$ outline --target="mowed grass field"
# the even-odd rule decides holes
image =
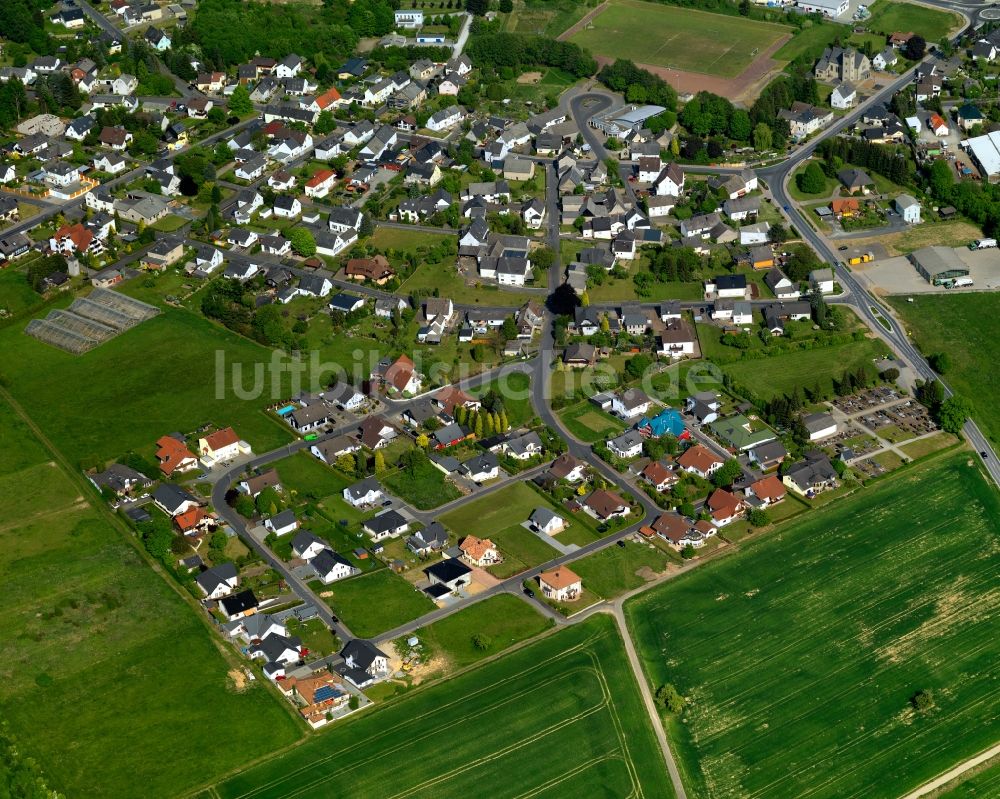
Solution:
[[[282,398],[282,384],[273,400],[269,388],[257,399],[241,400],[233,394],[230,369],[224,370],[223,400],[216,397],[217,356],[228,364],[241,363],[247,389],[252,388],[254,365],[268,363],[270,351],[212,324],[208,320],[182,309],[169,310],[83,355],[72,355],[25,335],[21,321],[0,331],[0,347],[4,354],[0,367],[10,391],[43,431],[72,462],[97,462],[114,458],[133,448],[151,455],[157,438],[173,431],[188,432],[206,424],[232,427],[260,453],[290,441],[291,435],[281,423],[267,417],[262,409]]]
[[[213,774],[221,774],[297,740],[301,731],[287,709],[259,681],[240,694],[231,685],[226,673],[231,667],[197,614],[147,565],[49,455],[6,403],[0,401],[0,576],[4,589],[5,611],[0,622],[0,712],[25,753],[41,764],[52,786],[63,795],[78,797],[175,797],[195,788]],[[237,722],[240,746],[224,745],[232,735]]]
[[[731,376],[734,382],[748,388],[761,397],[767,399],[779,395],[789,393],[797,386],[802,388],[815,386],[818,382],[826,391],[832,390],[832,379],[841,377],[844,372],[856,368],[865,363],[870,363],[885,352],[885,346],[880,340],[866,339],[862,341],[790,352],[753,360],[739,361],[722,366],[722,370]]]
[[[804,797],[830,799],[898,797],[995,743],[1000,700],[996,671],[1000,650],[1000,496],[984,479],[972,452],[938,458],[868,489],[627,603],[626,613],[652,685],[672,682],[691,702],[682,720],[672,719],[667,726],[691,797]],[[909,700],[917,690],[930,690],[936,703],[931,712],[915,713]]]
[[[1000,376],[995,368],[984,368],[985,364],[995,363],[1000,356],[1000,339],[997,335],[997,319],[1000,314],[1000,294],[978,293],[937,295],[914,295],[912,304],[903,297],[892,297],[887,299],[913,336],[915,342],[924,354],[947,353],[953,364],[944,378],[952,388],[973,403],[975,419],[987,437],[995,444],[1000,444]]]
[[[372,573],[360,575],[325,586],[317,581],[314,587],[318,594],[325,599],[354,635],[367,638],[376,636],[434,610],[435,605],[426,594],[415,589],[413,585],[387,568]]]
[[[355,799],[395,799],[432,796],[443,799],[586,796],[590,799],[661,799],[674,795],[627,662],[623,646],[611,620],[601,616],[559,632],[445,683],[414,691],[345,722],[282,755],[249,769],[213,787],[218,799],[268,799],[349,795]]]
[[[571,36],[569,40],[588,49],[595,55],[611,58],[629,58],[637,63],[726,77],[734,77],[742,73],[756,57],[755,51],[762,51],[792,31],[786,26],[636,0],[611,0],[608,6],[584,28]]]

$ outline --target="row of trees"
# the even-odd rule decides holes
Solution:
[[[617,59],[614,63],[604,66],[597,75],[598,79],[611,90],[623,93],[629,102],[646,103],[662,106],[670,111],[675,111],[677,106],[677,94],[673,87],[657,75],[636,66],[634,62],[626,59]]]
[[[838,173],[845,163],[853,164],[875,172],[900,185],[912,184],[914,177],[913,165],[902,148],[893,146],[869,143],[861,139],[837,137],[830,137],[821,142],[817,150],[824,160],[822,165],[824,172],[832,177]]]
[[[942,206],[950,205],[956,208],[960,213],[981,225],[986,233],[994,236],[1000,233],[1000,185],[989,183],[985,181],[956,181],[950,163],[944,160],[934,160],[926,169],[925,173],[932,196]]]
[[[562,69],[578,77],[590,76],[596,71],[597,63],[587,51],[575,44],[546,37],[503,32],[481,34],[473,38],[468,45],[467,52],[472,61],[482,68],[492,68],[496,71],[506,66],[516,70],[526,66],[546,66]]]

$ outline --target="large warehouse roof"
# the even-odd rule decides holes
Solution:
[[[985,177],[990,177],[1000,174],[1000,132],[995,131],[988,134],[972,138],[963,143],[969,150]]]
[[[910,257],[917,269],[928,281],[932,282],[936,279],[949,278],[968,275],[969,270],[965,263],[961,260],[953,248],[938,246],[929,246],[914,251]]]

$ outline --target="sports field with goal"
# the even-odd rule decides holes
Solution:
[[[1000,712],[1000,529],[1000,495],[981,473],[977,455],[967,450],[942,456],[899,473],[721,559],[628,601],[625,611],[652,684],[673,683],[689,702],[682,719],[670,718],[667,729],[690,799],[805,797],[809,799],[896,799],[996,743]]]
[[[661,799],[674,795],[615,626],[607,616],[599,616],[546,637],[511,654],[444,682],[406,695],[334,725],[304,743],[204,791],[197,798],[266,799],[349,795],[354,799],[402,799],[406,797],[521,799],[561,796],[616,799]]]
[[[610,0],[605,9],[569,37],[571,41],[588,49],[595,55],[612,59],[627,58],[639,64],[694,72],[723,77],[734,77],[741,74],[757,56],[783,37],[791,33],[791,28],[777,24],[754,21],[744,18],[634,0]]]

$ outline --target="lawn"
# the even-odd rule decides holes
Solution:
[[[781,61],[791,61],[801,56],[805,56],[807,60],[813,61],[819,58],[825,48],[833,43],[838,37],[843,35],[843,27],[835,23],[825,23],[806,22],[804,27],[776,51],[774,58]]]
[[[743,546],[742,550],[654,589],[626,603],[626,613],[652,685],[672,683],[691,701],[682,719],[668,719],[668,733],[691,799],[706,797],[897,797],[994,743],[1000,698],[996,690],[995,665],[1000,655],[1000,552],[994,520],[1000,517],[1000,499],[967,452],[928,461]],[[928,712],[914,712],[909,700],[917,690],[931,691],[936,706]]]
[[[865,26],[871,31],[888,35],[896,31],[911,31],[923,37],[930,43],[936,43],[952,29],[960,27],[962,23],[956,14],[912,3],[892,2],[888,0],[880,0],[871,6],[872,15]]]
[[[541,299],[541,295],[521,290],[503,289],[491,284],[470,285],[459,275],[453,262],[437,264],[426,263],[419,265],[410,277],[403,282],[397,293],[404,296],[419,290],[438,290],[441,297],[451,298],[455,303],[466,304],[483,303],[486,307],[501,306],[514,306],[532,299]]]
[[[612,620],[594,617],[447,682],[414,691],[372,709],[279,756],[250,768],[213,787],[219,799],[273,799],[295,795],[332,796],[348,793],[356,799],[432,796],[448,799],[477,796],[511,799],[515,797],[587,795],[588,799],[618,799],[625,796],[672,797],[672,789]],[[385,767],[392,762],[406,767]]]
[[[503,562],[487,569],[490,573],[502,579],[512,576],[557,557],[560,553],[542,538],[518,523],[490,533],[489,537],[493,540],[503,555]]]
[[[9,406],[0,404],[4,447],[0,448],[0,496],[25,495],[33,500],[13,510],[9,502],[0,514],[0,579],[5,587],[6,611],[0,624],[0,654],[3,664],[0,697],[1,712],[26,754],[43,764],[51,787],[68,796],[133,797],[139,784],[146,797],[174,797],[188,792],[207,779],[296,741],[300,728],[279,701],[260,681],[241,693],[233,689],[226,672],[232,667],[200,618],[138,555],[106,518],[86,503],[73,479],[47,462],[47,454],[23,426],[8,425]],[[239,719],[240,747],[220,747],[217,743],[232,733],[233,719]],[[8,446],[17,448],[17,460],[9,458]]]
[[[419,630],[415,634],[430,648],[433,655],[444,656],[451,668],[456,669],[468,666],[497,653],[518,642],[534,637],[552,626],[552,622],[540,614],[526,602],[509,594],[501,594],[477,603]],[[491,643],[486,649],[477,648],[471,639],[476,634],[483,634]]]
[[[914,296],[912,304],[903,297],[887,298],[895,311],[903,320],[915,342],[924,354],[947,352],[952,364],[944,378],[953,389],[971,402],[974,410],[974,417],[986,436],[995,444],[1000,444],[1000,416],[996,407],[1000,399],[1000,376],[995,369],[982,367],[1000,357],[1000,339],[996,334],[997,317],[1000,312],[1000,298],[996,293],[976,293]]]
[[[406,230],[379,226],[369,240],[371,245],[383,251],[391,249],[400,250],[414,250],[420,247],[436,247],[445,236],[455,236],[455,232],[450,230],[442,230],[440,234],[421,229]]]
[[[953,445],[957,443],[958,439],[950,433],[940,432],[930,436],[914,441],[910,443],[901,445],[900,449],[911,459],[917,459]]]
[[[505,27],[507,31],[556,37],[582,17],[586,11],[597,5],[597,0],[589,0],[585,4],[574,0],[520,0],[514,4],[514,12],[507,16]]]
[[[390,492],[421,510],[431,509],[462,496],[455,485],[446,479],[444,474],[431,463],[428,458],[418,462],[415,467],[409,466],[384,477],[383,482]]]
[[[597,536],[592,526],[580,516],[574,516],[551,503],[539,492],[524,482],[516,482],[488,496],[465,504],[441,517],[440,521],[460,538],[471,534],[482,538],[497,536],[495,540],[500,546],[501,552],[506,555],[502,540],[513,544],[517,549],[515,553],[535,562],[529,565],[536,565],[556,556],[555,549],[546,556],[545,549],[549,548],[544,541],[521,527],[522,533],[535,539],[538,544],[527,544],[519,534],[508,532],[528,518],[534,509],[541,507],[556,511],[569,523],[568,527],[553,538],[562,543],[583,543],[596,540]]]
[[[386,569],[336,582],[328,586],[316,585],[316,589],[354,635],[367,638],[374,637],[435,609],[435,605],[425,593],[415,590],[411,583]]]
[[[792,31],[789,27],[718,14],[633,0],[611,0],[607,7],[583,29],[573,34],[570,40],[597,55],[612,58],[629,58],[638,63],[728,77],[738,76],[752,63],[758,50],[764,50]]]
[[[252,388],[252,366],[270,361],[268,350],[220,328],[192,313],[177,309],[169,310],[81,356],[72,355],[25,335],[21,323],[0,331],[0,346],[5,354],[0,370],[11,392],[46,433],[72,462],[95,463],[116,457],[128,450],[143,448],[150,453],[156,438],[173,431],[189,432],[207,424],[232,427],[260,453],[286,443],[291,437],[285,426],[263,414],[263,407],[285,394],[281,379],[272,401],[270,379],[257,399],[240,399],[233,395],[230,369],[218,375],[217,358],[232,366],[242,364],[246,389]]]
[[[347,482],[337,473],[304,450],[273,463],[267,468],[275,468],[286,491],[294,491],[299,502],[308,498],[317,500],[334,495],[340,495]]]
[[[851,245],[859,249],[876,244],[882,245],[889,255],[907,254],[923,247],[933,245],[949,247],[961,247],[982,236],[982,231],[980,227],[970,222],[962,220],[951,220],[939,222],[927,221],[900,232],[868,239],[852,240]]]
[[[565,426],[575,437],[584,442],[589,443],[603,441],[624,431],[625,425],[622,421],[598,408],[589,400],[585,400],[579,403],[567,407],[559,411],[559,416]]]
[[[171,233],[177,231],[190,221],[185,218],[171,214],[168,215],[156,221],[151,228],[160,232]]]
[[[854,341],[843,344],[789,352],[754,360],[740,361],[724,365],[722,369],[735,383],[748,388],[759,396],[766,399],[790,392],[797,386],[801,388],[814,386],[818,383],[826,391],[832,390],[832,380],[841,376],[846,370],[853,369],[878,357],[885,351],[885,345],[880,341],[867,338],[859,342]]]
[[[26,311],[43,302],[43,298],[32,289],[28,283],[24,270],[12,267],[0,270],[0,319],[7,314],[14,316]]]
[[[509,372],[494,380],[489,383],[469,390],[470,396],[481,397],[489,391],[494,391],[502,397],[509,424],[514,428],[523,425],[532,419],[535,415],[531,402],[530,375],[520,372]]]
[[[581,577],[586,588],[606,599],[612,599],[627,591],[643,585],[656,574],[665,571],[669,558],[664,551],[650,544],[626,541],[624,547],[616,546],[609,547],[572,563],[571,568]],[[639,575],[640,570],[645,576]]]

